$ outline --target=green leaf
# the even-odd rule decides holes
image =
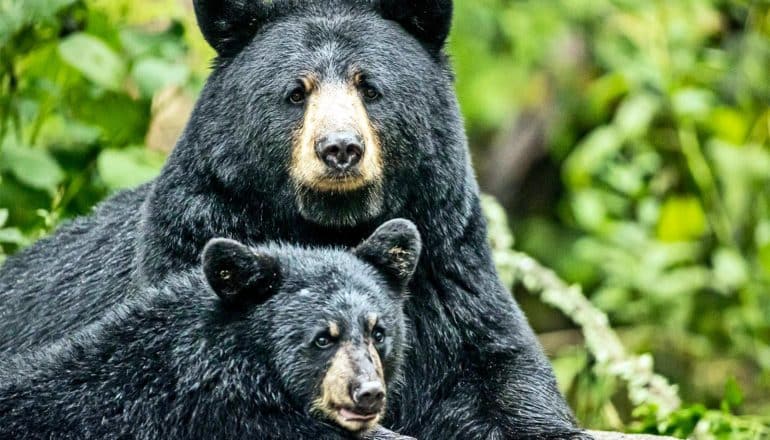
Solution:
[[[122,150],[111,149],[105,150],[98,156],[97,167],[102,178],[108,187],[113,190],[135,187],[152,179],[157,176],[164,162],[164,155],[138,146]]]
[[[725,384],[724,395],[721,406],[724,411],[728,412],[732,409],[740,405],[743,401],[743,394],[735,378],[730,376]]]
[[[62,59],[77,70],[94,83],[110,90],[116,91],[121,88],[126,74],[126,66],[123,60],[105,43],[101,39],[85,33],[77,33],[68,37],[59,43],[59,53]]]
[[[731,108],[723,107],[712,110],[709,116],[709,127],[715,134],[718,138],[729,143],[736,144],[742,144],[746,137],[748,131],[749,125],[746,120],[746,116]]]
[[[660,239],[667,242],[682,241],[686,241],[700,237],[707,231],[707,225],[705,213],[699,201],[694,197],[679,197],[675,196],[667,199],[661,208],[661,213],[658,223],[657,234]]]
[[[65,117],[60,114],[54,114],[43,122],[38,136],[37,143],[55,151],[81,152],[86,151],[99,140],[102,132],[99,127],[95,127],[70,118]]]
[[[172,85],[182,85],[186,82],[190,75],[190,71],[187,65],[168,62],[159,58],[147,58],[137,62],[132,70],[131,74],[143,95],[147,97],[151,97],[158,91]]]
[[[6,223],[8,219],[9,215],[9,213],[8,209],[0,209],[0,227],[3,227]]]
[[[556,377],[559,388],[563,393],[567,393],[580,372],[585,370],[587,362],[587,356],[584,350],[576,350],[573,352],[561,355],[552,359],[553,370]]]
[[[643,93],[629,97],[623,101],[617,111],[614,120],[614,124],[626,137],[630,138],[643,135],[648,129],[653,118],[658,110],[660,102],[657,96],[647,93]]]
[[[85,99],[77,106],[72,109],[72,117],[80,122],[100,129],[103,134],[102,140],[109,141],[108,146],[124,146],[143,142],[149,122],[150,110],[150,104],[148,100],[135,100],[126,94],[114,93],[105,93],[94,99]]]
[[[21,245],[27,243],[25,238],[19,229],[15,228],[5,228],[0,230],[0,243],[12,244]]]
[[[736,250],[727,248],[721,248],[716,251],[713,256],[713,261],[714,275],[718,283],[728,289],[738,289],[747,283],[749,279],[749,269],[745,260]]]
[[[47,151],[39,149],[26,148],[7,145],[2,150],[0,157],[0,169],[7,171],[14,175],[19,181],[28,186],[37,189],[46,190],[51,194],[64,179],[65,175],[60,166]]]
[[[45,22],[50,22],[62,9],[73,4],[77,0],[2,0],[0,3],[0,47],[4,46],[14,35],[23,29],[26,25],[39,25]]]
[[[707,118],[716,100],[714,93],[708,90],[693,88],[685,88],[674,93],[672,97],[672,101],[675,112],[680,118],[699,120]]]
[[[622,146],[624,140],[622,134],[613,126],[602,126],[595,129],[590,133],[586,137],[575,149],[571,156],[566,161],[564,168],[566,179],[572,187],[577,187],[588,186],[591,182],[591,176],[594,172],[605,164],[608,159],[615,155]]]

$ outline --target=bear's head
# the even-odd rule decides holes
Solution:
[[[292,200],[296,212],[304,219],[325,226],[350,226],[399,215],[426,156],[446,155],[464,137],[452,88],[452,74],[442,50],[451,25],[452,5],[451,0],[282,0],[260,1],[230,0],[195,0],[195,7],[202,33],[219,54],[216,64],[186,133],[207,160],[208,171],[233,194],[248,195],[260,191],[283,195],[279,200]]]
[[[270,327],[261,332],[268,340],[261,341],[283,387],[297,404],[352,431],[369,429],[379,422],[385,411],[387,389],[398,379],[405,338],[406,326],[402,309],[406,286],[414,271],[420,254],[421,244],[417,229],[410,221],[396,219],[383,225],[353,251],[308,249],[271,246],[252,248],[231,240],[215,239],[208,243],[202,254],[203,271],[207,282],[227,307],[242,309],[255,308],[268,318],[259,322]]]

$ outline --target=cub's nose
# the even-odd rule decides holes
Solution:
[[[357,134],[350,132],[336,132],[323,137],[317,142],[315,147],[317,155],[321,161],[325,163],[327,167],[336,172],[345,172],[355,167],[363,157],[365,149],[363,141]]]
[[[367,414],[377,413],[383,408],[385,401],[385,391],[382,385],[379,381],[372,381],[364,383],[352,390],[352,399],[356,406],[356,409]]]

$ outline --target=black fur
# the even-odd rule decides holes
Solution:
[[[306,244],[354,246],[385,220],[400,216],[414,221],[423,237],[423,253],[410,289],[415,295],[406,303],[406,313],[416,327],[405,366],[407,386],[394,396],[388,423],[394,430],[424,438],[589,438],[578,429],[557,387],[550,366],[527,322],[508,291],[499,283],[486,242],[486,229],[447,58],[435,52],[436,42],[443,41],[451,2],[436,2],[439,21],[428,26],[423,18],[430,2],[388,2],[420,14],[413,20],[390,21],[378,2],[347,0],[272,1],[269,9],[260,9],[263,2],[248,2],[259,10],[253,17],[269,17],[246,36],[227,32],[228,26],[241,30],[243,17],[209,12],[218,8],[247,3],[231,1],[211,9],[212,3],[198,3],[203,29],[216,48],[218,39],[232,37],[236,43],[219,60],[200,97],[189,124],[159,178],[149,185],[104,203],[95,215],[77,222],[8,261],[0,274],[0,349],[8,352],[54,340],[101,316],[105,306],[130,293],[132,284],[158,285],[168,273],[192,267],[207,240],[218,235],[254,244],[277,239]],[[365,70],[382,94],[366,108],[383,146],[384,179],[381,186],[347,198],[309,192],[296,186],[288,174],[293,136],[302,120],[303,109],[287,104],[286,93],[302,72],[312,72],[322,81],[338,80],[353,65]]]
[[[312,344],[320,322],[362,322],[370,312],[378,314],[378,325],[388,337],[377,347],[389,387],[398,388],[406,328],[402,309],[404,292],[391,290],[378,268],[368,265],[346,252],[273,246],[250,249],[232,241],[217,241],[208,246],[203,257],[203,269],[172,276],[161,288],[148,288],[107,312],[102,319],[42,350],[0,362],[0,438],[48,439],[53,438],[92,439],[184,439],[225,438],[276,439],[305,438],[342,439],[349,438],[392,439],[401,437],[387,429],[369,433],[351,433],[313,415],[311,408],[333,351],[319,349]],[[220,275],[204,269],[215,266],[255,269],[253,277],[231,278],[227,286],[210,283]],[[237,307],[228,296],[239,287],[248,295],[258,286],[261,304],[241,302]],[[280,268],[282,281],[263,275]]]
[[[375,2],[383,17],[397,22],[403,26],[407,31],[411,33],[431,51],[437,54],[442,49],[449,34],[451,26],[453,7],[452,0],[419,0],[415,1],[393,0],[380,0]]]
[[[388,222],[378,228],[370,238],[356,248],[354,252],[356,256],[382,269],[396,289],[404,289],[411,278],[421,253],[422,244],[419,238],[419,233],[414,224],[406,220],[397,219]]]
[[[269,255],[257,254],[246,246],[234,240],[222,239],[213,239],[205,246],[202,255],[203,271],[209,283],[213,289],[226,303],[236,305],[254,303],[262,303],[273,295],[280,284],[281,278],[280,268],[277,260]]]

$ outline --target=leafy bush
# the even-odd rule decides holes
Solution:
[[[199,88],[205,71],[191,61],[185,28],[191,27],[192,17],[182,6],[168,1],[156,11],[157,16],[176,17],[165,23],[134,25],[132,20],[143,21],[150,17],[133,17],[129,12],[139,8],[130,1],[84,3],[76,0],[0,1],[0,162],[0,206],[4,207],[0,218],[7,226],[0,234],[0,245],[10,252],[47,232],[63,218],[85,213],[110,191],[147,181],[155,175],[173,143],[158,145],[151,136],[163,112],[153,108],[153,104],[167,106],[190,101]]]
[[[544,119],[545,162],[561,179],[544,201],[509,203],[519,248],[537,256],[571,282],[581,283],[594,303],[608,313],[626,343],[637,350],[654,352],[659,369],[679,383],[685,396],[718,407],[726,379],[733,374],[748,395],[736,411],[768,414],[770,389],[770,267],[768,261],[770,209],[770,82],[770,2],[687,0],[672,2],[641,2],[614,0],[541,2],[488,0],[461,3],[452,46],[457,64],[459,90],[482,180],[495,181],[482,170],[501,171],[487,162],[507,159],[494,149],[522,147],[515,137],[527,138],[528,121]],[[581,417],[599,425],[622,426],[627,420],[626,403],[617,401],[616,386],[602,384],[600,378],[566,374],[574,381],[565,385]],[[529,196],[526,183],[538,184],[543,167],[533,167],[521,186],[497,188],[495,194],[506,200],[512,190]],[[584,358],[568,346],[555,363],[573,371]]]

